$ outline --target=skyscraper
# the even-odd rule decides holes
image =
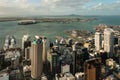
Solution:
[[[95,58],[87,60],[86,60],[84,64],[84,68],[85,80],[102,80],[100,79],[101,67],[101,59],[99,58]]]
[[[47,59],[47,50],[46,52],[47,44],[46,37],[43,37],[42,42],[43,40],[43,56],[42,57],[43,63],[45,63]]]
[[[47,56],[47,60],[49,61],[50,65],[50,73],[51,71],[54,75],[59,72],[57,71],[59,70],[58,67],[58,54],[54,52],[50,51],[48,51]]]
[[[95,35],[95,45],[96,51],[99,51],[101,48],[102,42],[101,33],[100,32],[96,32]]]
[[[39,79],[41,76],[43,67],[42,56],[43,50],[43,46],[42,39],[41,39],[37,37],[36,38],[32,43],[31,48],[32,55],[31,58],[31,77],[34,79]]]
[[[104,51],[108,52],[108,57],[112,57],[114,52],[113,53],[114,49],[114,30],[110,28],[106,28],[105,30],[104,28]]]
[[[22,48],[23,52],[25,52],[25,48],[32,46],[31,45],[30,36],[28,35],[24,35],[22,39]]]
[[[10,40],[11,38],[9,48],[15,48],[16,44],[16,40],[14,36],[12,36],[11,35]]]

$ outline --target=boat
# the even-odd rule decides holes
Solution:
[[[18,25],[26,25],[34,24],[38,23],[34,20],[22,20],[18,22]]]

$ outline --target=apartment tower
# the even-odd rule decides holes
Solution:
[[[105,28],[104,31],[104,52],[105,50],[108,54],[108,57],[112,57],[114,52],[114,30],[110,28]]]

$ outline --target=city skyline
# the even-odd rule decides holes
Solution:
[[[13,36],[6,36],[3,47],[0,51],[0,61],[1,59],[0,66],[0,80],[5,80],[3,79],[10,80],[60,80],[106,80],[110,79],[119,80],[120,78],[119,76],[120,72],[120,64],[119,66],[120,60],[120,32],[118,28],[120,29],[120,26],[114,26],[102,25],[103,24],[96,26],[95,32],[84,31],[78,30],[73,30],[69,31],[72,33],[66,35],[69,37],[57,37],[52,39],[55,41],[51,41],[47,40],[47,37],[43,37],[34,35],[34,40],[31,35],[25,35],[21,38],[22,42],[22,47],[18,47],[17,39]],[[49,44],[47,46],[46,42],[47,43]]]
[[[0,16],[33,16],[37,15],[35,16],[46,15],[68,15],[72,14],[83,15],[119,15],[120,9],[120,0],[0,0]]]

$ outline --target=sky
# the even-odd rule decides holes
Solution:
[[[49,15],[68,15],[72,14],[83,15],[120,15],[120,0],[0,0],[0,16],[32,16]]]

